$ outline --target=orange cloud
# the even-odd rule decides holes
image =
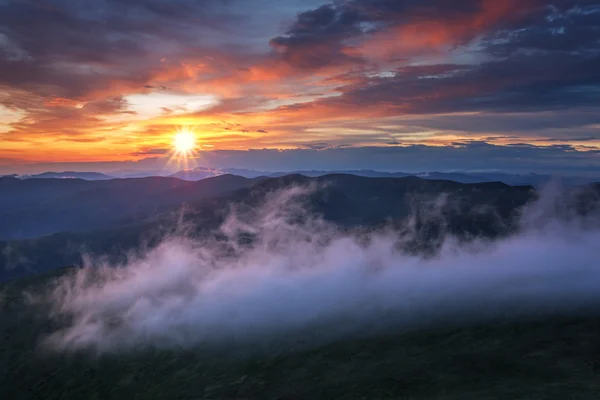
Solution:
[[[444,15],[434,18],[424,16],[416,17],[407,16],[408,23],[400,24],[378,32],[362,43],[360,47],[365,57],[390,58],[406,57],[417,54],[440,50],[447,46],[451,47],[466,43],[492,28],[498,23],[520,18],[532,9],[542,4],[542,0],[482,0],[479,6],[479,12],[466,14]]]
[[[81,109],[88,103],[85,101],[81,101],[64,98],[58,97],[53,97],[48,99],[43,103],[47,107],[64,107],[77,108]]]
[[[134,40],[112,57],[99,57],[92,51],[81,58],[80,64],[68,61],[51,67],[40,65],[40,70],[48,75],[45,80],[35,80],[40,74],[13,68],[15,88],[0,87],[0,102],[11,114],[0,122],[0,140],[12,143],[10,150],[25,152],[32,158],[54,157],[77,158],[80,152],[97,158],[108,159],[128,157],[140,149],[155,149],[170,145],[170,136],[179,124],[194,125],[204,145],[217,148],[284,147],[309,141],[327,142],[352,137],[352,143],[380,143],[386,136],[378,131],[369,136],[370,127],[361,127],[355,137],[344,131],[358,119],[374,125],[390,117],[445,112],[449,104],[463,101],[466,111],[477,109],[505,89],[555,79],[558,68],[545,69],[534,63],[529,70],[518,60],[482,71],[482,65],[455,67],[447,49],[467,44],[498,27],[506,27],[541,4],[542,0],[458,0],[455,8],[442,1],[408,2],[357,0],[340,2],[298,15],[298,21],[280,36],[272,39],[265,37],[262,50],[217,45],[205,46],[196,42],[174,42],[181,37],[175,34],[169,44],[177,44],[168,55],[145,51],[152,46],[140,46],[138,53],[131,53]],[[157,113],[137,114],[133,98],[159,97],[157,91],[165,98],[186,95],[213,96],[212,108],[182,108],[177,104],[148,103],[145,107],[156,108]],[[356,16],[346,4],[361,3],[367,8],[386,3],[392,9]],[[459,134],[430,138],[426,133],[413,139],[430,144],[460,138]],[[438,65],[423,65],[423,58],[440,60]],[[515,67],[516,74],[502,74],[506,65]],[[475,71],[464,80],[461,74],[471,68]],[[455,76],[439,78],[460,68]],[[363,29],[363,23],[374,25],[372,30]]]

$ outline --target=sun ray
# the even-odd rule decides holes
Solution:
[[[198,149],[197,136],[193,129],[189,127],[180,127],[174,132],[172,142],[172,152],[169,163],[175,163],[178,168],[187,169],[191,168],[191,164],[195,162],[198,154]]]

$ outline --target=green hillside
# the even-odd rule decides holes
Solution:
[[[484,326],[438,328],[407,333],[391,332],[376,337],[347,339],[310,349],[280,348],[276,350],[258,350],[251,355],[242,356],[241,349],[226,351],[207,348],[133,351],[107,355],[85,353],[69,354],[48,352],[37,346],[42,338],[60,323],[48,320],[44,307],[27,306],[21,293],[34,293],[45,287],[51,277],[45,276],[15,282],[2,286],[3,299],[0,321],[0,386],[5,399],[302,399],[475,399],[597,399],[600,395],[600,317],[579,317],[495,323]]]

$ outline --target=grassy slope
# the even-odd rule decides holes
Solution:
[[[48,277],[38,277],[2,286],[3,298],[0,317],[0,387],[4,398],[13,399],[348,399],[600,399],[600,318],[575,318],[432,330],[360,340],[347,340],[308,351],[288,352],[235,360],[200,350],[152,351],[97,357],[84,354],[72,355],[47,354],[35,347],[44,332],[52,329],[49,323],[20,301],[23,289],[39,286]]]

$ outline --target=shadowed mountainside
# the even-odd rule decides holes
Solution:
[[[291,187],[312,187],[310,193],[300,199],[301,208],[309,214],[319,216],[339,229],[369,232],[374,229],[393,227],[400,235],[409,227],[410,240],[405,243],[407,251],[428,253],[440,246],[448,234],[462,241],[477,238],[493,238],[510,234],[518,230],[521,210],[540,195],[529,186],[514,187],[501,183],[464,184],[450,181],[426,180],[414,177],[398,178],[369,178],[350,175],[331,175],[314,178],[298,175],[252,180],[227,175],[196,182],[186,182],[172,178],[117,180],[107,187],[94,190],[81,190],[92,182],[81,181],[55,182],[59,185],[78,187],[67,196],[55,195],[55,200],[42,203],[29,200],[33,205],[25,208],[22,225],[27,221],[39,224],[42,228],[50,223],[56,223],[52,229],[58,233],[30,239],[0,242],[0,279],[5,280],[50,270],[66,265],[80,265],[84,256],[102,257],[111,262],[118,262],[131,252],[136,253],[155,246],[166,237],[183,234],[189,238],[215,234],[234,206],[238,212],[251,212],[262,205],[270,194]],[[596,212],[600,203],[600,184],[569,190],[546,206],[550,218],[562,215],[566,218]],[[66,199],[71,199],[79,205],[72,209]],[[40,206],[49,203],[52,207]]]
[[[198,182],[185,182],[174,179],[150,179],[151,186],[142,186],[148,193],[144,195],[136,186],[140,180],[119,180],[99,193],[89,190],[73,190],[70,196],[79,206],[73,210],[63,196],[57,196],[51,207],[35,204],[27,208],[25,220],[45,226],[56,221],[55,231],[68,231],[32,239],[1,242],[0,278],[7,279],[53,269],[65,265],[82,263],[82,254],[101,255],[119,258],[131,250],[153,246],[185,226],[187,235],[196,236],[214,232],[223,222],[234,204],[241,210],[251,210],[263,204],[270,193],[296,186],[312,186],[313,190],[302,200],[304,209],[343,229],[369,230],[386,226],[402,227],[412,217],[415,248],[437,243],[448,233],[462,238],[483,236],[491,238],[514,231],[519,209],[537,196],[531,187],[513,187],[500,183],[489,183],[468,185],[455,182],[425,180],[413,177],[401,178],[370,178],[347,175],[332,175],[314,178],[297,175],[254,181],[227,175]],[[126,216],[137,222],[104,229],[98,229],[116,221],[124,222]],[[203,198],[205,199],[188,203],[181,212],[181,199]],[[73,232],[68,223],[85,227],[85,232]],[[73,181],[70,185],[86,187],[91,182]],[[119,218],[113,214],[109,220],[105,213],[117,209]],[[111,189],[119,194],[115,197],[109,195]],[[35,217],[31,210],[36,210],[41,217]],[[119,193],[121,187],[127,193]]]
[[[567,316],[509,318],[497,317],[493,321],[434,325],[411,332],[401,330],[371,331],[365,336],[351,336],[308,347],[304,339],[281,347],[239,348],[234,346],[226,350],[204,346],[162,349],[144,347],[114,354],[96,354],[88,350],[52,352],[39,345],[47,335],[70,323],[69,317],[50,318],[52,305],[42,294],[57,286],[54,279],[77,271],[57,266],[80,263],[82,249],[98,254],[120,254],[144,244],[150,247],[183,224],[187,235],[201,235],[216,231],[234,206],[242,214],[256,209],[275,193],[290,187],[313,187],[301,199],[301,208],[318,215],[343,230],[371,230],[391,225],[401,228],[409,217],[418,241],[437,243],[438,236],[448,233],[466,239],[473,236],[494,238],[517,230],[520,210],[539,196],[531,187],[512,187],[501,183],[473,184],[405,178],[368,178],[345,175],[333,175],[316,178],[294,175],[257,181],[250,186],[188,204],[185,212],[172,211],[114,229],[81,233],[62,233],[39,238],[2,244],[5,278],[37,274],[0,285],[0,387],[14,399],[70,399],[93,398],[182,399],[423,399],[596,399],[600,394],[598,383],[600,346],[595,334],[600,328],[597,308],[574,310]],[[594,214],[598,207],[600,186],[580,188],[551,202],[550,213]]]
[[[327,175],[341,174],[375,178],[399,178],[412,176],[430,180],[450,180],[462,183],[502,182],[509,185],[518,186],[532,186],[539,188],[550,183],[557,182],[564,186],[587,185],[598,181],[598,178],[581,176],[555,176],[531,173],[525,174],[516,174],[488,171],[490,172],[441,172],[437,171],[412,173],[404,172],[387,172],[372,170],[337,170],[333,171],[317,170],[307,170],[272,172],[250,170],[248,169],[228,168],[220,170],[208,167],[199,167],[194,169],[180,171],[172,176],[188,180],[197,180],[216,175],[226,173],[252,178],[261,176],[276,177],[298,174],[310,177],[319,177]]]
[[[0,386],[10,399],[154,399],[353,399],[487,399],[597,399],[600,394],[598,383],[600,344],[596,337],[600,326],[600,319],[592,316],[560,317],[509,322],[501,320],[483,325],[456,327],[435,327],[410,333],[394,332],[362,339],[345,339],[310,349],[277,348],[247,357],[235,353],[220,353],[207,348],[133,351],[123,354],[97,356],[91,352],[61,353],[48,352],[39,346],[41,339],[61,325],[61,321],[49,319],[47,305],[31,305],[22,293],[39,293],[58,275],[70,272],[65,270],[0,286],[0,342]]]
[[[150,178],[122,179],[90,181],[78,179],[35,179],[21,180],[13,178],[0,178],[0,239],[6,240],[31,238],[65,231],[82,232],[111,228],[146,218],[187,203],[214,196],[251,185],[254,181],[238,176],[225,175],[196,182],[189,182],[174,178],[154,177]]]

